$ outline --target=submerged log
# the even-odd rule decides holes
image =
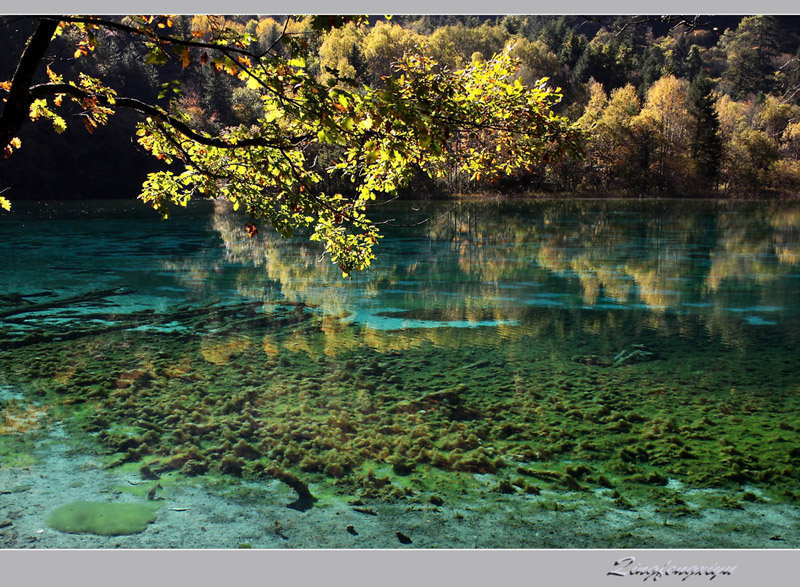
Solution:
[[[77,304],[91,301],[95,301],[117,295],[124,295],[132,293],[132,291],[122,287],[108,289],[94,290],[83,294],[37,303],[29,303],[25,306],[21,306],[0,310],[0,319],[19,314],[45,311],[49,309]]]
[[[313,315],[304,311],[305,306],[299,303],[285,302],[275,305],[284,306],[271,313],[261,312],[263,302],[248,302],[231,305],[216,305],[217,302],[196,307],[182,305],[174,308],[172,312],[158,313],[151,309],[127,314],[81,314],[78,319],[83,321],[99,318],[113,323],[101,325],[84,325],[66,330],[52,331],[37,330],[15,337],[4,338],[0,335],[0,350],[21,348],[29,345],[53,342],[61,342],[143,327],[155,327],[175,323],[177,327],[201,331],[213,328],[214,334],[219,336],[231,332],[242,332],[254,327],[269,328],[272,332],[295,327],[302,323],[310,321]],[[110,295],[121,295],[129,291],[120,292],[119,289],[103,290],[57,300],[47,304],[37,304],[8,311],[9,315],[20,314],[29,311],[41,311],[48,308],[105,298]],[[26,318],[10,318],[7,323],[24,323]],[[0,319],[6,317],[0,312]]]

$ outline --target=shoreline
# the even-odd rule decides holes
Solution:
[[[477,202],[534,201],[677,201],[738,202],[800,202],[800,193],[767,193],[751,194],[746,193],[694,192],[684,194],[668,193],[586,192],[562,192],[522,191],[518,193],[480,191],[459,193],[428,193],[415,197],[399,197],[383,199],[379,197],[370,206],[380,205],[392,202]],[[12,204],[62,203],[66,204],[90,201],[139,202],[138,197],[76,197],[28,198],[16,196]],[[214,201],[202,198],[196,198],[189,205]],[[7,214],[13,214],[14,206]]]

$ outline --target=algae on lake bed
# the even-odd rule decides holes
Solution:
[[[289,472],[325,493],[330,490],[348,499],[408,499],[421,492],[447,493],[476,475],[493,475],[500,492],[536,493],[544,488],[565,491],[613,490],[620,495],[620,505],[651,503],[654,489],[673,483],[696,489],[762,490],[774,500],[797,503],[798,453],[794,438],[800,424],[794,357],[780,352],[756,353],[753,348],[732,354],[720,339],[708,338],[693,318],[661,317],[664,333],[653,332],[646,344],[657,359],[609,367],[610,362],[629,344],[592,334],[599,318],[586,310],[530,309],[522,320],[552,330],[576,321],[583,325],[566,335],[501,341],[494,327],[455,333],[445,327],[438,330],[439,340],[426,342],[391,333],[360,346],[324,354],[330,323],[307,310],[276,315],[232,340],[225,335],[211,335],[200,340],[167,333],[115,333],[70,344],[50,345],[46,358],[33,346],[17,350],[17,359],[28,356],[29,373],[50,374],[56,381],[51,396],[75,425],[96,437],[111,466],[136,464],[147,478],[177,471],[186,476],[217,474],[254,479],[281,476]],[[686,338],[704,338],[703,351],[692,344],[669,347],[676,329]],[[577,351],[606,358],[596,365],[574,359]],[[80,365],[71,379],[57,378],[64,364]],[[209,351],[216,339],[224,350],[225,361]],[[630,314],[628,329],[635,331],[641,315]],[[766,368],[771,372],[769,389],[760,374]],[[669,489],[652,503],[668,503]],[[454,486],[447,477],[467,474]],[[254,312],[243,306],[239,320]],[[258,341],[269,337],[269,353]]]
[[[151,504],[129,503],[116,503],[77,501],[65,505],[52,512],[47,519],[48,526],[62,532],[76,534],[93,534],[105,536],[115,536],[133,534],[144,531],[148,525],[156,519],[155,508]]]

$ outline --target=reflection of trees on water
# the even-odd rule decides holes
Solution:
[[[711,267],[706,283],[708,290],[715,291],[725,285],[726,280],[742,282],[750,281],[759,284],[769,284],[778,277],[795,271],[800,263],[800,206],[789,208],[784,206],[777,209],[753,210],[748,214],[747,223],[743,223],[741,216],[727,211],[718,215],[717,229],[721,237],[711,255]]]
[[[406,349],[428,341],[447,346],[461,344],[458,329],[422,328],[407,336],[396,333],[390,336],[380,330],[347,328],[344,323],[356,306],[380,305],[377,298],[391,292],[391,305],[405,310],[412,317],[439,321],[502,322],[482,335],[490,342],[517,339],[524,333],[513,325],[514,320],[525,324],[524,335],[561,337],[554,322],[582,310],[547,311],[522,304],[508,285],[537,283],[576,295],[583,304],[602,311],[604,304],[643,304],[652,311],[636,318],[655,331],[665,330],[664,312],[699,303],[711,305],[700,314],[708,329],[734,340],[741,338],[742,320],[731,320],[730,308],[746,304],[761,307],[784,307],[796,303],[798,284],[778,278],[797,271],[800,259],[800,206],[776,203],[570,201],[513,203],[428,204],[424,211],[431,220],[422,226],[387,234],[375,270],[346,281],[313,244],[302,241],[286,241],[265,231],[249,239],[242,217],[218,204],[211,223],[223,241],[228,265],[239,265],[233,277],[238,293],[272,304],[282,299],[318,307],[326,348],[304,349],[310,342],[302,336],[284,343],[295,349],[333,354],[365,344],[378,350]],[[612,328],[624,318],[598,311],[596,316],[581,316],[580,327],[589,332]],[[213,282],[202,277],[214,270],[197,261],[197,265],[181,267],[182,273],[195,283]],[[276,346],[275,341],[264,341],[265,350]]]
[[[552,202],[521,205],[521,213],[498,215],[494,206],[462,205],[439,217],[431,227],[430,237],[451,240],[461,268],[485,281],[515,278],[533,261],[540,267],[555,273],[574,277],[581,283],[585,303],[594,305],[601,294],[622,302],[637,296],[650,307],[672,306],[693,294],[717,291],[727,281],[770,283],[778,277],[792,272],[800,262],[800,206],[783,204],[689,203],[664,202],[647,204],[613,201],[609,202]],[[702,284],[698,289],[686,288],[687,277]],[[503,248],[503,255],[497,255],[497,247]]]
[[[518,213],[497,214],[491,206],[465,205],[455,207],[432,225],[430,236],[451,241],[460,266],[485,281],[522,280],[526,274],[537,278],[534,267],[576,283],[586,305],[593,306],[607,301],[645,304],[655,315],[648,316],[653,328],[660,329],[659,312],[681,309],[684,304],[709,304],[711,309],[700,314],[710,330],[733,340],[741,340],[742,322],[731,319],[730,308],[755,307],[772,309],[790,307],[796,303],[799,283],[780,278],[798,271],[800,263],[800,208],[797,204],[722,202],[545,202],[522,204]],[[476,225],[471,219],[482,218]]]

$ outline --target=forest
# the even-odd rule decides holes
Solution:
[[[332,72],[355,81],[355,87],[378,87],[397,72],[393,68],[405,52],[429,54],[443,68],[456,69],[485,61],[509,46],[521,65],[518,76],[525,85],[535,86],[541,78],[563,97],[554,110],[584,130],[581,152],[562,159],[546,158],[499,177],[481,177],[455,166],[434,178],[417,173],[400,195],[424,199],[455,194],[558,194],[656,196],[784,196],[800,190],[800,18],[771,16],[727,17],[435,16],[374,17],[320,30],[313,29],[311,17],[257,16],[171,16],[170,26],[175,35],[200,38],[210,30],[224,29],[248,36],[255,51],[276,48],[276,41],[286,32],[301,36],[308,47],[307,74],[323,84]],[[121,110],[107,125],[87,132],[83,124],[71,124],[59,135],[45,123],[26,124],[19,136],[27,147],[0,161],[1,188],[15,199],[131,197],[139,193],[144,176],[160,166],[135,140],[135,124],[142,116]],[[92,51],[76,60],[68,48],[72,32],[65,32],[47,66],[67,76],[72,68],[102,80],[121,94],[154,103],[179,86],[172,102],[191,127],[213,134],[233,125],[248,125],[264,113],[258,92],[208,66],[197,71],[181,67],[180,58],[172,54],[157,63],[142,44],[112,31],[97,35]],[[0,21],[0,80],[9,80],[36,20],[7,16]],[[348,189],[330,177],[324,179],[329,189]]]

